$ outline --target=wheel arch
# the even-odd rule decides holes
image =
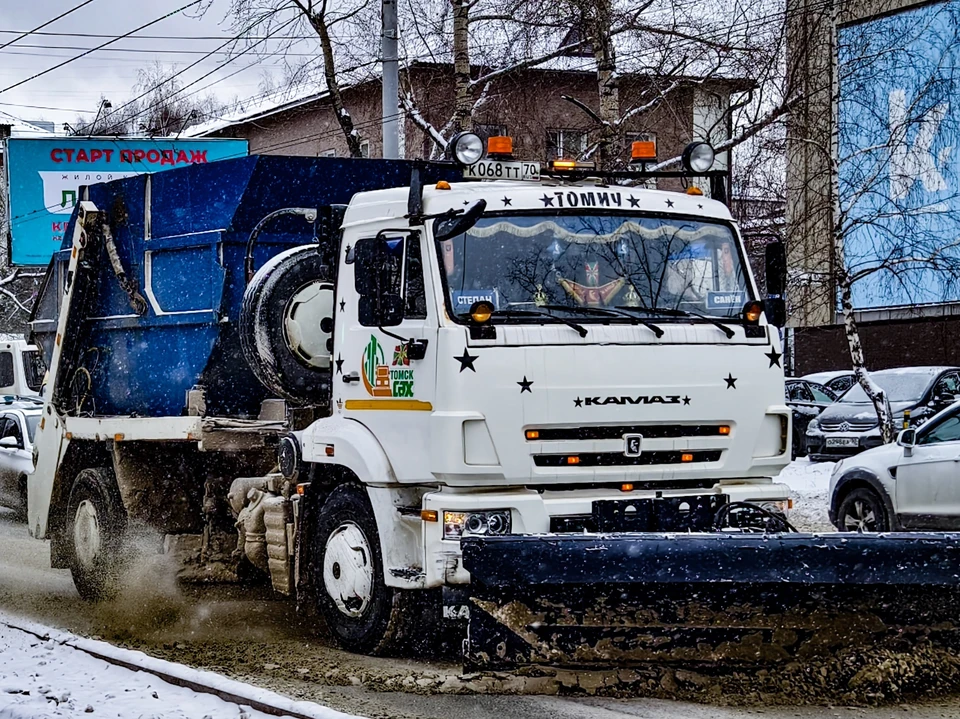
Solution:
[[[369,429],[359,422],[338,417],[320,419],[301,433],[299,439],[311,486],[304,496],[302,532],[314,522],[326,498],[335,487],[345,483],[354,483],[365,491],[376,522],[384,570],[384,581],[387,586],[408,589],[424,589],[423,544],[419,515],[423,494],[432,488],[400,485],[388,457],[379,442]],[[305,567],[299,567],[298,579],[309,592],[309,580],[305,574]],[[416,517],[405,519],[402,510],[412,511],[418,509]],[[327,455],[327,447],[333,447],[333,456]]]
[[[64,535],[71,489],[78,474],[84,469],[102,466],[113,467],[112,456],[104,443],[87,440],[71,440],[65,450],[63,459],[58,466],[52,490],[48,526],[48,535],[51,541],[51,568],[69,568],[69,554]]]
[[[900,528],[899,520],[894,508],[892,500],[887,490],[877,475],[871,471],[861,468],[856,468],[844,473],[838,481],[831,498],[829,511],[832,523],[836,523],[839,509],[845,498],[853,491],[857,489],[869,489],[878,495],[882,502],[889,522],[890,530],[896,530]]]

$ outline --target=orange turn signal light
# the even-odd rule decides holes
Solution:
[[[744,306],[743,313],[743,319],[747,322],[753,324],[758,323],[763,311],[763,305],[757,301],[751,301]]]
[[[488,155],[511,155],[513,152],[512,138],[508,136],[493,136],[488,139]]]
[[[731,431],[731,427],[726,425],[722,425],[718,427],[718,433],[721,435],[729,435]]]
[[[427,509],[422,509],[420,515],[422,521],[431,522],[439,522],[439,514],[437,510]]]
[[[653,141],[636,141],[631,144],[631,159],[634,161],[650,161],[655,160],[657,155],[656,148],[656,143]]]
[[[566,463],[569,465],[576,465],[580,464],[580,460],[579,456],[568,456],[566,459]]]
[[[539,430],[525,430],[525,436],[527,440],[535,440],[539,438]]]
[[[624,492],[630,492],[634,490],[634,485],[631,483],[625,483],[621,485],[621,491]]]
[[[694,455],[691,453],[682,453],[681,457],[681,461],[685,463],[692,462],[694,461]]]
[[[325,446],[325,456],[331,457],[335,457],[335,445],[329,444]]]
[[[296,485],[296,491],[297,495],[302,496],[304,495],[307,487],[308,487],[309,483],[302,483]]]
[[[703,192],[698,187],[691,185],[686,190],[686,194],[696,196],[702,196]]]

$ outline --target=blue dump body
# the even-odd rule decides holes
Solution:
[[[248,369],[241,353],[237,325],[245,285],[243,268],[247,239],[259,220],[279,208],[347,204],[356,192],[409,185],[412,162],[382,160],[251,156],[136,177],[90,186],[89,198],[108,219],[123,266],[149,304],[146,314],[135,314],[104,252],[98,262],[95,306],[77,337],[79,362],[90,374],[91,388],[82,408],[97,415],[178,416],[185,412],[187,391],[198,385],[204,386],[208,416],[256,416],[267,392]],[[314,241],[314,226],[300,217],[284,216],[271,221],[260,233],[255,254],[256,268],[283,249]],[[75,211],[50,268],[49,287],[63,287],[77,215]],[[34,335],[50,362],[56,324],[43,321],[34,323]],[[460,173],[434,166],[422,171],[425,182],[456,178]],[[48,290],[46,314],[39,299],[35,319],[55,317],[56,308]]]

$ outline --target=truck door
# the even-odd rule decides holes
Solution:
[[[430,415],[433,409],[436,381],[435,353],[438,321],[435,305],[426,301],[432,294],[431,275],[424,270],[425,249],[419,233],[399,232],[363,237],[357,240],[353,253],[341,267],[338,285],[334,385],[334,411],[363,424],[372,431],[389,457],[398,480],[424,480]],[[374,291],[399,299],[403,317],[397,325],[385,326],[369,313]],[[374,268],[367,262],[376,243],[380,243],[378,266]]]

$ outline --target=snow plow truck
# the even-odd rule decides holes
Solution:
[[[445,623],[466,628],[465,663],[472,667],[663,660],[767,661],[828,647],[839,623],[871,641],[914,620],[854,610],[824,597],[850,587],[951,594],[956,587],[957,541],[948,535],[812,536],[791,531],[788,488],[773,479],[790,460],[791,413],[785,403],[778,325],[784,324],[785,262],[781,246],[768,249],[765,298],[753,278],[740,234],[724,202],[726,173],[712,169],[713,151],[704,142],[689,146],[679,172],[645,173],[642,144],[636,170],[602,174],[586,163],[558,161],[544,167],[505,154],[486,156],[479,137],[463,133],[452,142],[449,161],[433,162],[252,156],[85,187],[30,318],[33,336],[50,367],[28,492],[30,534],[50,540],[52,566],[70,569],[80,595],[93,601],[115,596],[131,556],[131,537],[149,537],[200,576],[215,563],[233,577],[261,577],[322,624],[345,649],[365,653],[396,652]],[[643,182],[663,177],[686,191],[644,190]]]

